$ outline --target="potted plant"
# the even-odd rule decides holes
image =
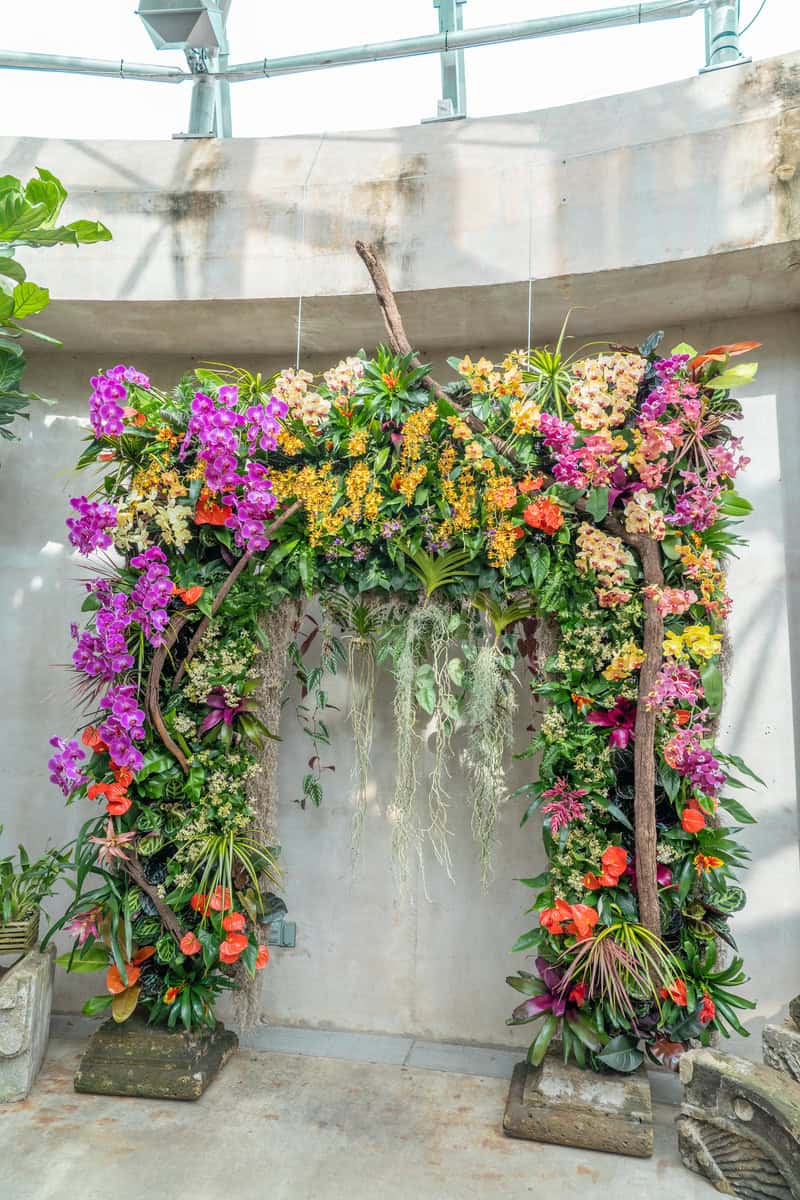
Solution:
[[[10,855],[0,859],[0,954],[24,954],[33,949],[38,942],[41,902],[51,895],[69,857],[62,850],[50,849],[33,862],[22,844],[18,848],[18,865],[15,865],[15,856]]]

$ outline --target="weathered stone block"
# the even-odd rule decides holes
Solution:
[[[27,1096],[40,1069],[47,1045],[52,1004],[55,948],[51,944],[45,953],[30,951],[0,980],[0,1102],[10,1102],[22,1100]]]
[[[800,1028],[800,995],[789,1002],[789,1015],[796,1027]]]
[[[536,1069],[521,1061],[514,1070],[503,1122],[504,1133],[514,1137],[640,1157],[651,1156],[653,1148],[653,1135],[650,1087],[644,1067],[629,1075],[600,1074],[565,1063],[559,1054],[548,1054]]]
[[[238,1038],[218,1022],[214,1030],[191,1032],[148,1025],[145,1018],[137,1013],[122,1025],[108,1020],[92,1036],[74,1079],[74,1090],[86,1093],[184,1100],[197,1100],[238,1046]]]
[[[762,1034],[762,1049],[764,1062],[769,1066],[786,1073],[800,1084],[800,1030],[787,1020],[783,1026],[765,1025]]]
[[[751,1200],[800,1200],[800,1084],[767,1066],[742,1060],[711,1049],[697,1049],[681,1056],[680,1073],[685,1095],[678,1120],[679,1149],[685,1166],[709,1179],[719,1191]]]

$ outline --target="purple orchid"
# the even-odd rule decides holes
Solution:
[[[610,729],[609,744],[612,748],[624,749],[635,739],[636,703],[624,697],[618,697],[614,706],[608,710],[596,710],[585,715],[587,722]]]
[[[59,737],[55,736],[50,739],[50,744],[58,750],[48,762],[48,767],[50,771],[50,781],[60,787],[64,795],[68,797],[77,787],[81,786],[87,782],[87,777],[83,775],[78,765],[79,761],[85,759],[85,753],[75,739],[65,740]]]

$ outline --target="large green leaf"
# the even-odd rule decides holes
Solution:
[[[69,952],[60,956],[55,960],[58,964],[71,973],[88,973],[107,968],[109,961],[109,953],[107,948],[94,942],[91,946]]]
[[[41,312],[49,303],[49,290],[29,281],[17,284],[13,292],[13,317],[19,319]]]
[[[12,258],[4,256],[0,256],[0,274],[19,283],[24,282],[26,275],[25,270],[21,264]]]
[[[720,375],[714,377],[708,381],[706,386],[715,390],[726,390],[747,385],[754,379],[758,369],[758,364],[754,362],[749,362],[730,367]]]
[[[625,1035],[619,1035],[608,1042],[602,1052],[597,1054],[598,1060],[610,1068],[621,1073],[629,1073],[637,1069],[641,1064],[644,1057],[635,1040]]]

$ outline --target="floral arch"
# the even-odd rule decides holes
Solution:
[[[327,740],[325,671],[348,662],[356,765],[354,843],[363,817],[377,660],[387,661],[395,678],[396,786],[390,808],[399,873],[425,838],[448,869],[447,763],[455,728],[464,730],[474,832],[486,877],[513,731],[517,671],[548,706],[526,754],[540,759],[524,792],[523,825],[539,810],[549,867],[531,879],[533,927],[514,947],[535,954],[536,973],[522,970],[507,980],[522,996],[510,1023],[540,1021],[528,1057],[538,1063],[556,1034],[579,1065],[629,1071],[647,1055],[671,1061],[689,1041],[741,1028],[741,959],[723,960],[722,945],[735,946],[727,918],[745,902],[735,876],[747,857],[720,812],[743,824],[753,818],[728,792],[751,774],[741,760],[713,746],[722,694],[719,664],[727,612],[724,565],[749,506],[732,487],[746,461],[731,427],[741,411],[730,390],[752,379],[756,364],[730,365],[755,343],[660,353],[658,334],[639,346],[566,354],[565,345],[510,353],[501,364],[452,358],[456,379],[443,387],[415,357],[375,249],[358,243],[384,316],[389,342],[372,357],[349,357],[317,380],[299,369],[268,378],[213,364],[163,394],[133,368],[118,366],[92,379],[91,435],[78,465],[102,470],[95,490],[70,502],[69,539],[82,554],[110,551],[84,582],[86,625],[73,628],[75,677],[88,713],[77,738],[52,738],[51,777],[69,799],[94,807],[74,844],[75,900],[57,925],[75,936],[66,969],[104,971],[104,989],[85,1008],[124,1021],[140,1005],[153,1023],[211,1026],[221,990],[237,988],[243,1021],[253,1014],[252,980],[269,959],[263,925],[280,906],[273,819],[277,729],[287,669],[301,680],[300,716],[312,740],[302,799],[319,804]],[[295,637],[306,599],[319,597],[328,623]],[[422,772],[420,712],[432,723],[432,769]],[[546,627],[557,633],[551,654],[540,653]],[[314,640],[323,647],[319,666],[304,657]]]

